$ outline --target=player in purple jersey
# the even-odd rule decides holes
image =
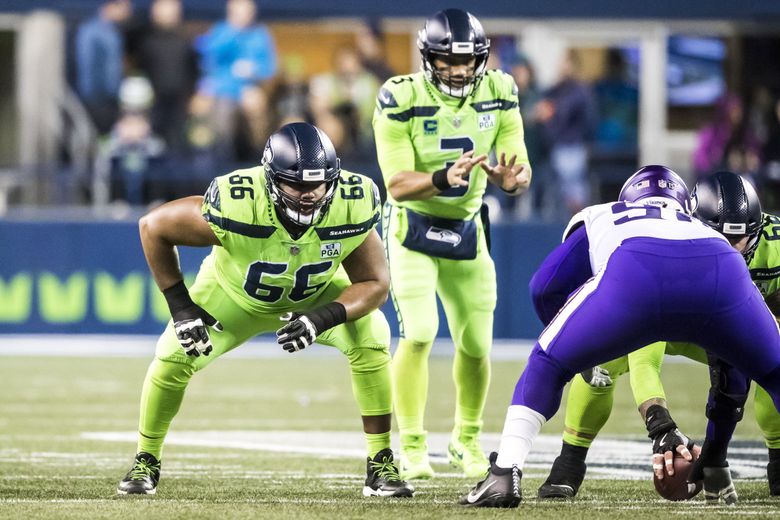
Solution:
[[[743,258],[723,236],[691,217],[690,197],[683,181],[673,171],[661,166],[647,166],[635,173],[622,188],[619,202],[589,207],[572,219],[567,239],[547,257],[588,268],[595,274],[573,294],[542,333],[517,384],[507,416],[498,453],[490,454],[491,468],[486,478],[461,499],[462,505],[488,507],[516,507],[521,499],[522,468],[532,443],[544,422],[552,417],[559,407],[563,387],[575,374],[656,341],[683,341],[696,343],[723,362],[723,367],[734,367],[764,387],[780,409],[780,333],[776,321],[753,283]],[[715,453],[730,439],[732,419],[724,417],[714,421],[711,415],[705,445],[715,446]],[[723,477],[723,486],[731,486],[727,468],[702,467],[705,478]],[[736,387],[747,378],[732,370]]]

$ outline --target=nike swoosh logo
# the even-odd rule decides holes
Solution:
[[[479,500],[484,493],[493,485],[498,481],[494,480],[488,484],[481,489],[478,493],[474,494],[473,491],[467,496],[467,501],[472,504]]]
[[[573,491],[573,487],[569,486],[569,485],[549,484],[549,486],[550,486],[557,489],[564,489],[568,490]]]

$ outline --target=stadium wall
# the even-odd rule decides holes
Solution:
[[[87,333],[158,334],[169,318],[167,306],[150,275],[143,254],[135,222],[55,222],[0,220],[0,333]],[[498,296],[494,329],[496,338],[527,339],[536,337],[542,328],[532,309],[527,287],[532,274],[543,258],[558,242],[563,226],[559,224],[497,224],[492,225],[492,252],[498,275]],[[208,250],[182,247],[180,253],[182,267],[190,282]],[[389,301],[383,309],[396,336],[398,328],[392,305]],[[443,313],[440,307],[440,337],[449,336]]]

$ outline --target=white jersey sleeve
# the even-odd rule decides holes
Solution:
[[[644,237],[668,240],[691,240],[716,238],[727,241],[721,234],[686,214],[672,209],[656,206],[625,202],[614,202],[589,207],[580,212],[580,220],[584,222],[589,243],[589,249],[592,272],[596,273],[605,266],[610,256],[625,240],[636,237]],[[576,225],[573,218],[568,227]]]

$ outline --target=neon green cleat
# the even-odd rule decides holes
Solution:
[[[456,426],[452,433],[452,436],[448,448],[448,459],[453,466],[462,470],[465,475],[470,478],[480,478],[485,476],[489,468],[488,460],[481,448],[479,437],[481,430],[480,426]]]
[[[433,478],[435,474],[430,464],[428,450],[426,433],[420,434],[402,434],[401,439],[400,462],[400,472],[401,478],[405,480],[418,479],[429,479]]]

